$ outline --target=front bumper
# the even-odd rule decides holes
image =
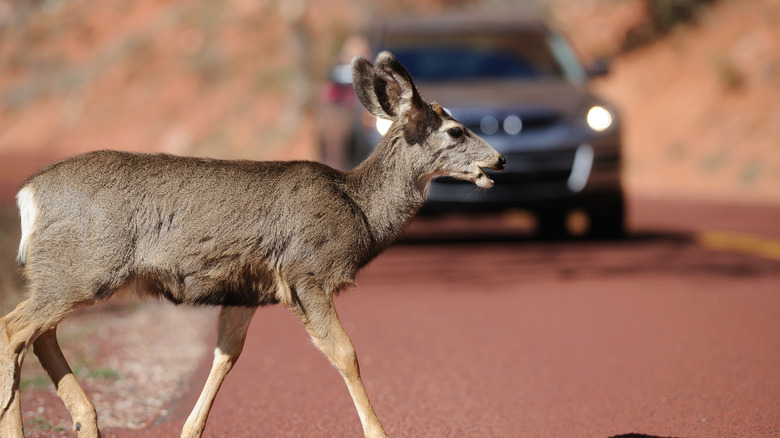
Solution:
[[[568,207],[583,207],[606,198],[622,197],[620,142],[603,139],[547,150],[504,152],[508,168],[503,172],[488,172],[496,184],[490,189],[481,189],[470,183],[448,178],[438,178],[432,182],[427,200],[423,208],[423,212],[462,211],[492,211],[513,208],[527,208],[532,209],[552,205]]]

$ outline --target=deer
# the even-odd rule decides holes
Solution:
[[[424,203],[433,177],[452,176],[488,189],[495,184],[484,170],[504,170],[505,158],[440,106],[423,100],[408,72],[390,52],[379,52],[373,63],[358,55],[352,62],[354,88],[360,102],[372,115],[392,121],[391,127],[364,162],[345,172],[314,161],[236,161],[103,150],[75,155],[39,171],[24,182],[16,197],[22,230],[17,259],[26,281],[27,298],[0,320],[0,435],[4,438],[23,437],[20,393],[21,362],[31,345],[71,416],[77,437],[100,437],[96,410],[72,372],[57,342],[57,324],[80,309],[101,303],[120,291],[170,300],[177,304],[220,306],[213,364],[198,400],[183,426],[181,437],[202,437],[217,391],[242,352],[250,322],[258,308],[281,303],[299,318],[312,340],[341,374],[357,411],[365,437],[387,437],[362,383],[356,352],[336,313],[333,296],[356,285],[354,276],[398,236]]]

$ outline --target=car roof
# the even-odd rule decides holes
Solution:
[[[373,26],[375,37],[381,40],[388,36],[411,34],[421,35],[442,33],[492,30],[496,31],[507,30],[521,30],[547,32],[549,28],[540,13],[514,10],[499,12],[472,12],[466,11],[433,15],[398,16],[384,19]]]

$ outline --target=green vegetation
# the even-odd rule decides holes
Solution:
[[[646,45],[669,33],[679,25],[696,22],[703,9],[713,4],[716,0],[644,0],[646,5],[647,19],[628,31],[623,46],[623,51],[629,51]]]
[[[646,0],[646,2],[652,25],[659,33],[667,33],[678,25],[695,21],[702,8],[714,3],[714,0]]]
[[[712,62],[713,69],[714,69],[720,83],[726,91],[732,91],[740,89],[745,85],[745,74],[736,62],[729,57],[721,54],[715,57]]]
[[[23,375],[20,382],[20,387],[22,391],[29,389],[47,389],[52,386],[50,378],[44,373],[40,373],[33,375],[28,377],[28,376]]]
[[[87,377],[92,378],[98,378],[112,380],[117,380],[122,377],[119,372],[115,370],[108,368],[98,368],[87,373]]]
[[[37,416],[29,419],[28,422],[29,426],[38,431],[44,431],[61,432],[67,430],[62,426],[58,425],[54,425],[45,418],[41,416]],[[26,430],[25,433],[29,433]]]

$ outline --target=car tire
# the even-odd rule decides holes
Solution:
[[[546,239],[560,239],[567,236],[566,221],[567,212],[565,209],[556,207],[549,207],[538,210],[536,213],[537,221],[537,232],[540,237]]]
[[[626,232],[625,215],[625,203],[622,195],[617,195],[600,201],[594,204],[588,209],[588,213],[590,220],[590,229],[589,233],[592,237],[601,238],[619,238],[625,236]]]

